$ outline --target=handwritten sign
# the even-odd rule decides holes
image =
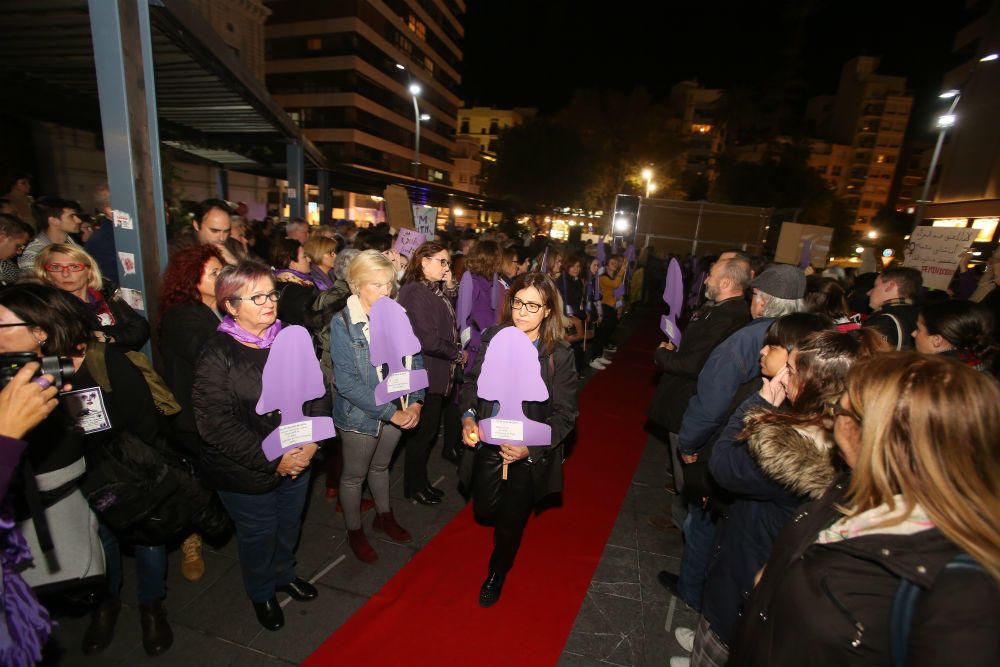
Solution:
[[[398,232],[393,248],[399,253],[409,258],[413,257],[415,250],[426,241],[425,235],[415,230],[405,228],[401,228]]]
[[[914,229],[906,249],[904,266],[918,268],[923,276],[923,283],[926,288],[946,290],[957,267],[962,254],[969,248],[977,232],[973,229],[920,226]]]
[[[416,231],[424,235],[425,239],[429,241],[434,239],[436,235],[436,225],[438,210],[436,207],[432,207],[413,205],[414,222]]]

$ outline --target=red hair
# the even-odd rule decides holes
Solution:
[[[160,317],[172,307],[183,304],[201,302],[198,284],[202,278],[205,265],[213,256],[225,266],[225,263],[220,253],[213,245],[201,244],[179,250],[171,255],[162,279],[160,299]]]

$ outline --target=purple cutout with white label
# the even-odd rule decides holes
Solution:
[[[669,314],[661,316],[661,328],[674,345],[680,346],[681,334],[677,322],[683,306],[684,296],[682,271],[676,258],[672,258],[668,266],[663,299],[669,309]]]
[[[551,442],[551,427],[547,424],[527,419],[524,414],[522,405],[524,401],[540,402],[549,399],[548,390],[541,376],[541,369],[537,349],[525,333],[511,325],[498,332],[489,342],[478,380],[478,395],[482,400],[499,402],[499,409],[496,415],[478,422],[484,441],[495,445],[512,444],[531,446],[549,446]]]
[[[279,427],[266,436],[262,443],[262,450],[268,461],[275,461],[292,448],[334,437],[336,433],[332,418],[304,416],[303,403],[323,396],[326,392],[324,377],[309,332],[302,326],[285,326],[277,335],[270,347],[268,357],[263,370],[261,394],[255,409],[261,415],[277,410],[282,414]]]
[[[405,309],[394,300],[387,297],[379,298],[373,305],[369,315],[370,351],[370,362],[377,368],[384,364],[388,366],[388,371],[382,381],[376,386],[374,394],[376,405],[384,405],[393,400],[429,386],[427,371],[423,369],[411,370],[406,368],[403,361],[404,357],[416,354],[421,351],[420,343],[414,333]]]

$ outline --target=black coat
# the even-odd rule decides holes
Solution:
[[[114,325],[98,326],[99,330],[105,335],[114,339],[114,344],[129,350],[140,351],[149,339],[150,335],[150,326],[146,318],[139,314],[120,298],[116,297],[105,298],[111,314],[115,321]]]
[[[895,349],[900,340],[898,333],[902,332],[900,350],[914,349],[914,340],[912,335],[916,328],[919,309],[916,305],[894,300],[882,305],[879,310],[873,312],[863,324],[864,327],[872,328],[879,332],[889,345]],[[899,324],[899,329],[893,321],[893,317]]]
[[[281,292],[278,304],[278,317],[284,324],[304,326],[311,334],[315,334],[324,325],[320,321],[320,315],[313,308],[313,303],[319,293],[314,287],[293,282],[284,282],[279,279],[277,289]]]
[[[655,353],[655,363],[662,372],[656,391],[647,411],[647,415],[653,422],[674,433],[679,433],[681,422],[689,401],[696,392],[699,373],[715,347],[751,320],[746,300],[741,296],[728,299],[711,306],[705,306],[694,313],[684,331],[680,348],[675,351],[658,348]]]
[[[423,282],[417,281],[405,284],[400,288],[397,301],[405,308],[414,332],[420,342],[424,365],[429,377],[428,393],[448,394],[453,365],[460,359],[462,352],[461,347],[456,335],[455,315],[453,310]]]
[[[763,577],[746,604],[730,652],[729,666],[759,665],[773,667],[809,665],[837,666],[890,665],[890,609],[902,577],[924,589],[910,627],[908,667],[951,665],[985,666],[1000,664],[1000,635],[997,631],[997,620],[1000,616],[1000,588],[986,573],[967,570],[943,570],[959,552],[936,528],[911,535],[871,534],[830,544],[815,544],[818,533],[842,517],[834,503],[843,502],[848,483],[846,476],[835,482],[821,499],[801,507],[776,540]]]
[[[202,477],[210,487],[218,490],[245,493],[263,493],[273,489],[282,481],[276,470],[280,459],[268,462],[261,448],[263,439],[280,424],[280,416],[276,411],[262,415],[256,414],[256,406],[261,394],[263,369],[270,351],[247,347],[223,332],[216,332],[205,343],[195,369],[192,402],[198,431],[204,443],[200,464]],[[304,414],[308,416],[323,416],[323,398],[305,404]]]
[[[174,306],[163,314],[160,327],[158,368],[164,380],[183,409],[173,420],[173,427],[184,434],[197,434],[191,400],[191,396],[197,359],[206,340],[215,333],[220,321],[209,307],[200,302],[192,302]]]
[[[540,349],[539,358],[542,378],[549,393],[549,399],[543,402],[523,402],[523,412],[528,419],[546,423],[551,426],[551,443],[547,448],[531,447],[533,496],[536,502],[548,494],[562,492],[562,471],[563,443],[574,430],[578,411],[577,395],[578,391],[578,381],[572,348],[560,339],[550,354]],[[459,407],[462,412],[473,408],[477,414],[477,421],[493,415],[494,402],[478,398],[478,380],[489,342],[496,333],[510,325],[497,325],[486,330],[483,334],[480,352],[470,374],[466,377],[461,389]],[[473,456],[463,456],[460,471],[460,478],[467,488],[471,484]]]

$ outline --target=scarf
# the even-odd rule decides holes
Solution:
[[[228,334],[236,340],[241,342],[255,345],[261,349],[268,349],[273,343],[276,336],[281,330],[283,325],[281,321],[277,320],[265,330],[263,336],[259,337],[252,334],[239,326],[231,316],[227,315],[223,319],[216,330]]]
[[[101,293],[91,288],[87,288],[87,298],[85,303],[96,316],[101,327],[114,326],[116,322],[114,317],[107,302]]]
[[[334,286],[334,282],[322,269],[315,265],[310,272],[310,278],[317,289],[321,291],[325,291],[330,289]]]
[[[934,524],[920,505],[916,503],[909,515],[905,515],[905,505],[902,495],[894,495],[894,509],[890,510],[887,503],[868,510],[856,516],[842,518],[828,528],[819,533],[816,543],[826,544],[873,534],[909,535],[934,528]],[[906,517],[900,522],[889,526],[883,525],[888,521],[902,517]]]
[[[276,279],[281,282],[295,283],[309,287],[316,287],[311,276],[290,268],[277,270],[275,274]]]

